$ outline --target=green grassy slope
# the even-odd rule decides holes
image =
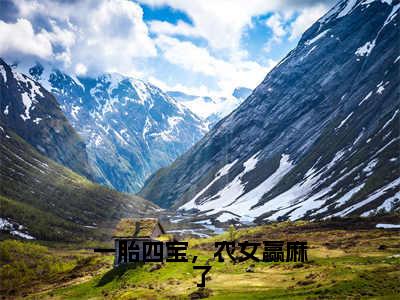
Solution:
[[[0,241],[0,283],[0,295],[6,298],[12,298],[16,296],[23,296],[28,294],[39,287],[44,288],[53,284],[61,285],[77,278],[95,274],[104,266],[109,266],[110,260],[108,257],[96,256],[89,250],[64,249],[60,246],[56,248],[51,248],[41,245],[36,242],[25,242],[13,240]]]
[[[269,263],[248,261],[234,264],[225,256],[225,262],[209,261],[212,268],[207,279],[206,290],[203,294],[210,293],[209,299],[374,299],[395,299],[400,292],[399,286],[400,266],[398,230],[362,229],[353,227],[349,229],[339,229],[346,223],[312,223],[301,221],[294,223],[286,222],[239,230],[235,233],[234,238],[239,241],[288,240],[305,240],[309,242],[308,263]],[[92,260],[87,263],[88,267],[97,265],[98,272],[93,272],[92,276],[81,277],[76,281],[65,284],[49,286],[45,290],[38,288],[35,293],[31,290],[29,299],[188,299],[194,292],[198,292],[196,284],[200,279],[201,271],[192,269],[193,265],[203,265],[206,260],[213,257],[215,241],[229,240],[229,233],[206,239],[189,239],[189,263],[166,263],[158,270],[151,272],[152,263],[141,265],[112,269],[112,256],[92,254]],[[65,270],[55,277],[67,274],[74,274],[78,272]],[[66,253],[52,252],[57,260]],[[253,272],[245,272],[249,264],[254,264]],[[191,259],[194,254],[198,256],[197,262],[192,264]],[[261,251],[256,255],[261,257]]]
[[[155,205],[139,197],[119,193],[93,183],[83,177],[45,157],[40,154],[16,134],[0,124],[0,217],[17,223],[24,226],[29,233],[38,239],[47,240],[60,240],[64,241],[79,240],[89,237],[99,239],[109,237],[109,232],[120,218],[124,216],[139,216],[154,211]]]

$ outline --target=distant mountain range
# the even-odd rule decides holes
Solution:
[[[400,6],[399,1],[348,0],[340,2],[306,31],[297,45],[266,77],[247,99],[236,110],[214,126],[210,132],[189,151],[175,161],[173,165],[154,174],[139,194],[161,206],[197,212],[202,216],[220,221],[263,222],[274,220],[318,219],[335,216],[368,215],[381,211],[400,210],[400,78],[399,74],[400,62]]]
[[[12,236],[28,239],[74,241],[86,239],[105,239],[110,237],[112,227],[122,216],[140,216],[158,211],[158,207],[140,197],[122,194],[95,184],[75,172],[90,178],[94,176],[89,164],[84,144],[63,113],[53,95],[33,79],[13,69],[0,59],[0,238]]]
[[[29,68],[30,75],[44,85],[54,94],[62,109],[71,124],[83,139],[87,146],[90,167],[94,170],[96,181],[107,185],[119,191],[133,193],[139,190],[147,177],[160,168],[169,165],[177,157],[185,152],[207,132],[206,124],[188,109],[179,103],[155,86],[141,80],[125,77],[118,74],[105,74],[96,78],[88,77],[76,77],[40,64]]]
[[[237,87],[233,92],[231,96],[227,97],[220,97],[202,96],[190,95],[182,92],[176,91],[170,91],[166,93],[174,98],[185,106],[189,108],[193,113],[199,116],[204,119],[209,129],[217,123],[217,122],[230,113],[236,108],[250,95],[252,90],[244,87]]]

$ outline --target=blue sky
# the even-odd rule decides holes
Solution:
[[[56,1],[0,0],[0,55],[10,61],[46,61],[68,72],[80,75],[95,75],[106,72],[116,72],[150,81],[165,90],[177,90],[198,95],[217,95],[228,96],[237,85],[253,88],[264,78],[267,73],[290,49],[294,48],[302,33],[335,3],[331,0],[212,0],[124,0]]]

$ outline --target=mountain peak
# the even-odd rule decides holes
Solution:
[[[207,130],[205,123],[188,109],[166,94],[159,88],[145,81],[129,77],[116,73],[105,73],[96,77],[84,76],[72,76],[58,69],[43,67],[40,82],[47,86],[56,98],[71,124],[78,132],[86,143],[91,167],[95,170],[97,181],[124,192],[135,192],[140,188],[146,178],[156,170],[170,163],[203,136]]]
[[[85,145],[66,119],[53,95],[48,92],[42,85],[27,75],[21,73],[8,65],[0,58],[0,88],[1,92],[0,113],[0,122],[23,138],[40,152],[56,161],[89,178],[93,178],[92,170],[90,169],[86,152]]]
[[[381,210],[397,209],[400,203],[398,194],[400,173],[398,154],[399,140],[399,115],[400,79],[398,75],[399,45],[393,41],[398,40],[399,6],[398,1],[349,1],[341,2],[306,31],[296,47],[266,76],[262,82],[241,105],[213,128],[210,133],[170,167],[151,177],[140,194],[164,207],[172,207],[184,210],[197,210],[202,217],[214,218],[223,212],[233,213],[243,222],[260,222],[275,220],[318,219],[332,216],[365,215]]]

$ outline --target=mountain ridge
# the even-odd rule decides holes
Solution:
[[[133,216],[139,217],[157,213],[160,208],[140,197],[121,193],[96,184],[90,181],[90,176],[85,177],[71,170],[74,167],[83,174],[88,164],[84,144],[65,117],[54,97],[34,80],[12,69],[1,60],[0,69],[0,177],[0,238],[16,237],[26,239],[37,239],[51,241],[64,241],[105,240],[110,238],[112,228],[122,217]],[[70,145],[78,144],[78,150],[75,154],[76,148]]]
[[[21,73],[13,69],[0,58],[0,121],[7,127],[13,130],[39,151],[45,155],[79,173],[88,178],[93,178],[93,173],[89,165],[84,142],[68,122],[54,96],[39,84],[28,76]]]
[[[121,217],[134,216],[139,217],[156,213],[159,207],[137,196],[122,194],[91,182],[78,174],[44,156],[26,142],[14,132],[6,127],[0,121],[0,208],[0,235],[7,233],[26,239],[34,239],[56,241],[79,241],[95,239],[106,240],[110,238],[112,229]]]
[[[140,189],[145,179],[156,170],[169,164],[179,155],[185,151],[195,142],[202,137],[207,130],[203,121],[186,108],[155,86],[142,80],[128,77],[115,73],[107,73],[94,77],[78,77],[67,74],[58,69],[52,69],[37,64],[29,69],[29,73],[36,76],[55,95],[68,119],[86,143],[89,157],[89,163],[96,175],[96,181],[122,192],[133,193]]]
[[[352,214],[365,215],[382,209],[389,210],[398,209],[399,203],[398,184],[399,170],[398,166],[399,142],[398,118],[399,106],[398,46],[392,41],[398,39],[399,4],[376,1],[341,1],[304,33],[298,44],[266,77],[247,99],[232,113],[220,122],[199,142],[170,166],[153,175],[139,194],[162,206],[196,211],[205,216],[232,214],[227,220],[239,220],[243,222],[307,218],[311,219]]]

